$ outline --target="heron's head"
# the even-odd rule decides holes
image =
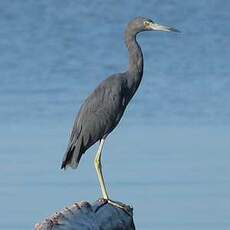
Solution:
[[[128,29],[130,32],[137,33],[145,31],[156,31],[173,32],[179,32],[178,30],[172,27],[164,26],[159,24],[155,22],[150,19],[142,17],[137,17],[128,24]]]

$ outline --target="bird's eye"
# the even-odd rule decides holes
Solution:
[[[144,21],[144,27],[147,28],[150,24],[150,22],[146,21]]]

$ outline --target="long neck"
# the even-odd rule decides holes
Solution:
[[[128,50],[129,58],[129,64],[127,74],[128,86],[132,93],[133,94],[135,93],[141,81],[143,73],[143,64],[144,66],[143,59],[143,55],[140,47],[136,40],[136,34],[131,33],[128,31],[126,31],[125,35],[125,39]]]

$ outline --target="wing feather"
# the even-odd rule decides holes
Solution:
[[[106,136],[115,128],[119,121],[125,109],[124,96],[124,85],[125,87],[124,81],[122,77],[112,76],[101,83],[89,97],[85,101],[81,107],[79,112],[75,120],[73,129],[71,134],[69,143],[66,154],[63,159],[62,167],[64,168],[68,165],[76,167],[78,164],[83,153],[90,147],[99,140]]]

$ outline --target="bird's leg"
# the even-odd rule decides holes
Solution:
[[[114,206],[122,209],[130,215],[128,211],[126,206],[121,204],[121,203],[116,202],[110,199],[109,198],[108,193],[106,188],[102,171],[101,157],[104,144],[105,140],[106,139],[102,139],[100,142],[100,143],[94,162],[95,166],[99,181],[102,192],[103,198],[107,200],[108,202],[109,203]]]
[[[105,185],[104,178],[102,173],[101,156],[105,140],[106,139],[102,139],[100,142],[99,148],[96,155],[94,162],[96,170],[100,185],[102,192],[102,193],[104,199],[109,200],[109,198],[107,190]]]

